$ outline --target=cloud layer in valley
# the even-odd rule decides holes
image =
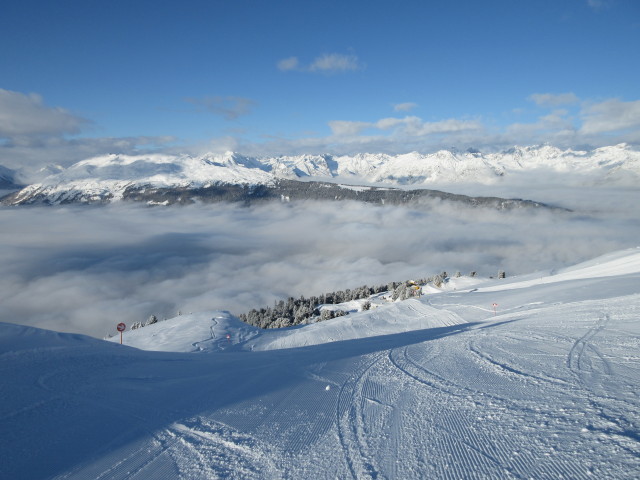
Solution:
[[[554,189],[554,200],[581,211],[573,213],[533,211],[501,212],[463,208],[444,203],[420,211],[402,207],[383,207],[350,203],[309,203],[242,208],[229,205],[153,208],[139,206],[11,208],[1,209],[0,256],[0,292],[0,321],[32,325],[56,330],[80,332],[98,336],[114,333],[115,323],[143,321],[152,313],[161,318],[184,312],[223,309],[239,314],[251,308],[270,305],[277,299],[402,280],[432,275],[443,270],[468,272],[474,270],[487,277],[502,269],[510,275],[555,268],[578,262],[613,250],[636,246],[640,231],[640,223],[631,208],[619,209],[637,200],[637,191],[591,191],[588,196],[578,190],[561,193]]]

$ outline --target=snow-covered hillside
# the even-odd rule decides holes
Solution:
[[[315,324],[276,331],[260,331],[239,322],[223,311],[185,315],[124,334],[125,345],[9,324],[0,324],[0,452],[0,478],[63,478],[67,479],[208,478],[638,478],[640,467],[640,248],[611,254],[571,268],[499,280],[451,279],[444,290],[430,289],[422,298],[393,303],[378,302],[378,308]]]
[[[337,179],[348,182],[429,187],[459,183],[476,183],[490,185],[515,179],[530,181],[537,178],[544,178],[545,182],[576,183],[580,185],[617,185],[636,186],[640,180],[640,152],[625,143],[589,151],[562,150],[548,145],[533,147],[517,147],[501,153],[484,154],[476,152],[441,151],[430,154],[412,153],[398,155],[376,154],[360,154],[353,156],[311,155],[253,158],[230,152],[220,155],[208,154],[197,157],[186,155],[108,155],[85,160],[27,187],[3,202],[10,205],[30,203],[106,202],[121,199],[127,187],[197,188],[220,184],[249,185],[269,185],[279,178],[294,179]]]

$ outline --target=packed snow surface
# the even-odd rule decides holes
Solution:
[[[0,324],[0,452],[0,478],[128,479],[169,478],[516,478],[638,478],[640,474],[640,249],[631,249],[559,271],[501,280],[452,279],[445,289],[431,289],[419,299],[378,305],[372,310],[309,325],[262,332],[221,311],[185,315],[129,332],[111,342],[10,324]]]

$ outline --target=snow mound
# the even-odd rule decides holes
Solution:
[[[300,347],[311,345],[316,345],[338,341],[351,340],[418,330],[456,325],[466,323],[463,319],[451,312],[436,309],[418,300],[408,300],[383,306],[371,311],[360,312],[314,324],[278,330],[269,330],[258,337],[250,340],[245,348],[253,350],[269,350]]]
[[[190,352],[238,351],[239,350],[260,351],[302,347],[346,340],[351,340],[431,328],[450,326],[465,323],[461,318],[451,312],[436,309],[418,300],[409,300],[379,307],[372,311],[360,312],[314,324],[297,326],[288,328],[264,330],[245,324],[228,313],[218,311],[184,315],[124,333],[122,343],[139,349],[157,351]],[[110,341],[119,342],[119,336],[111,337]]]
[[[238,320],[227,312],[219,311],[210,311],[179,316],[137,329],[128,331],[123,334],[123,344],[144,350],[182,352],[221,351],[226,350],[237,349],[237,345],[257,336],[261,330]],[[108,340],[119,343],[121,337],[117,336]]]
[[[485,292],[525,288],[535,285],[556,283],[574,280],[628,275],[640,273],[640,247],[624,250],[607,254],[592,260],[559,270],[543,276],[536,274],[528,275],[520,279],[516,277],[512,280],[495,285],[479,288],[478,291]]]
[[[53,350],[68,347],[87,346],[94,347],[105,343],[91,337],[79,334],[71,334],[52,331],[21,325],[12,324],[0,322],[0,355],[8,353],[14,353],[32,350]]]

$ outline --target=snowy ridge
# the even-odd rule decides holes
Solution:
[[[278,176],[294,177],[314,176],[348,178],[354,177],[371,182],[410,185],[432,185],[454,183],[494,183],[512,174],[541,170],[559,173],[569,173],[592,176],[590,182],[634,184],[640,175],[640,152],[625,143],[588,151],[562,150],[548,145],[513,148],[504,152],[484,154],[472,151],[464,152],[443,150],[428,154],[414,152],[397,155],[363,153],[352,156],[310,155],[256,159],[267,166]]]
[[[635,274],[640,272],[640,247],[633,250],[627,250],[610,254],[575,266],[562,269],[545,276],[531,275],[534,278],[516,279],[497,286],[483,287],[478,289],[478,291],[485,292],[498,291],[502,290],[524,288],[536,285],[547,284],[553,284],[564,281],[619,276]]]
[[[164,187],[203,187],[217,183],[234,184],[267,184],[273,181],[273,176],[263,170],[255,161],[230,153],[220,157],[209,155],[195,158],[190,156],[149,155],[145,156],[111,155],[97,157],[79,162],[57,174],[51,175],[38,184],[31,185],[16,193],[10,203],[15,204],[26,202],[34,198],[46,199],[46,203],[59,203],[109,201],[120,200],[128,187],[137,186]]]
[[[633,479],[640,470],[640,322],[640,248],[613,253],[559,272],[510,280],[463,281],[414,299],[311,325],[265,332],[241,324],[225,311],[185,315],[126,333],[124,342],[163,351],[146,351],[79,335],[64,334],[23,326],[0,323],[0,422],[1,478],[129,479],[162,478],[224,478],[241,479],[306,478],[570,478]]]
[[[398,333],[428,328],[446,327],[465,323],[461,318],[454,314],[438,310],[415,300],[409,300],[404,302],[385,305],[372,312],[361,312],[301,327],[262,330],[241,322],[226,312],[214,311],[183,315],[142,328],[126,332],[123,337],[127,345],[147,350],[187,352],[246,350],[252,351],[276,350],[286,348],[294,348]],[[110,341],[119,341],[119,338],[111,337]]]
[[[545,181],[576,182],[582,185],[596,185],[600,184],[636,186],[640,180],[640,152],[624,143],[591,151],[562,150],[548,145],[533,147],[516,147],[505,152],[485,154],[475,152],[439,151],[428,155],[415,152],[398,155],[376,154],[360,154],[352,156],[309,155],[256,158],[229,152],[222,155],[208,154],[196,157],[185,155],[107,155],[82,161],[19,192],[3,202],[10,205],[40,201],[47,203],[87,202],[120,200],[128,187],[183,187],[196,188],[219,184],[246,185],[270,185],[278,179],[336,179],[351,182],[395,185],[430,186],[458,183],[477,183],[490,185],[529,175],[544,175]]]

